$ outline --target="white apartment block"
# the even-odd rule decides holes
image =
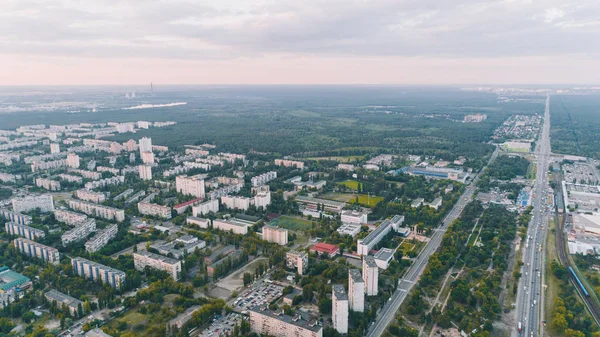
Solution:
[[[74,169],[78,169],[80,165],[80,158],[77,154],[73,153],[68,153],[67,158],[67,166]]]
[[[338,170],[353,171],[355,170],[355,166],[351,164],[345,164],[339,163],[337,167]]]
[[[108,172],[114,175],[119,175],[120,172],[119,169],[114,168],[110,167],[102,166],[97,166],[96,169],[97,172]]]
[[[45,232],[39,229],[34,228],[26,225],[18,224],[14,222],[7,222],[5,225],[5,230],[9,235],[13,235],[20,236],[26,238],[30,240],[34,240],[41,237],[45,237]]]
[[[296,268],[299,275],[303,275],[306,271],[308,267],[308,253],[304,252],[291,251],[286,253],[286,264],[288,268]]]
[[[295,167],[299,169],[304,169],[304,163],[299,161],[288,160],[282,159],[275,159],[274,164],[277,166],[291,167]]]
[[[54,207],[53,198],[51,194],[42,194],[44,195],[32,196],[28,196],[20,198],[12,198],[12,204],[14,212],[19,213],[27,212],[35,209],[39,208],[41,212],[50,212],[54,211]]]
[[[249,208],[251,199],[246,197],[234,196],[222,196],[221,199],[221,204],[230,209],[236,209],[245,211]]]
[[[337,330],[341,334],[348,334],[348,324],[349,310],[348,297],[344,288],[342,284],[334,284],[332,287],[332,316],[333,328]]]
[[[91,253],[95,252],[99,250],[103,247],[113,238],[117,235],[118,229],[118,224],[111,224],[105,228],[97,231],[94,237],[89,240],[85,243],[85,250]]]
[[[86,279],[89,279],[93,281],[99,281],[108,284],[114,288],[119,289],[125,282],[126,278],[126,274],[122,271],[79,257],[70,259],[74,273]]]
[[[57,265],[60,261],[60,256],[59,251],[55,248],[38,243],[28,239],[22,238],[18,238],[14,240],[15,248],[21,253],[25,255],[43,260],[46,263]]]
[[[282,245],[287,245],[288,241],[288,230],[274,226],[267,225],[262,228],[262,239],[269,242],[273,242]]]
[[[50,146],[50,150],[51,154],[55,154],[60,152],[60,145],[57,143],[51,143]]]
[[[269,182],[277,178],[277,172],[275,171],[269,171],[269,172],[256,176],[252,178],[251,179],[252,186],[255,187],[267,184]]]
[[[58,169],[67,166],[67,160],[65,159],[59,159],[61,160],[49,161],[35,161],[31,163],[31,168],[32,172],[35,172],[45,170]]]
[[[322,337],[323,328],[314,320],[308,321],[303,319],[301,315],[296,314],[292,317],[279,312],[275,312],[268,309],[257,307],[249,308],[249,319],[251,331],[262,336],[285,337]]]
[[[159,217],[165,219],[170,219],[172,216],[171,208],[169,207],[156,204],[142,201],[137,204],[138,208],[138,212],[143,215],[149,215]]]
[[[70,172],[75,173],[80,175],[84,178],[92,180],[97,180],[101,179],[101,173],[97,172],[84,170],[78,169],[72,169],[74,170],[70,170]]]
[[[101,203],[105,201],[106,200],[106,196],[104,193],[100,192],[96,192],[85,189],[80,189],[75,191],[75,196],[80,199],[86,201],[97,203]]]
[[[151,123],[152,122],[142,121],[138,121],[137,123],[137,127],[141,129],[148,129],[150,127]]]
[[[140,153],[147,152],[152,152],[152,142],[151,138],[145,137],[144,137],[139,140],[139,147]]]
[[[378,292],[378,276],[379,270],[377,265],[373,256],[363,256],[363,265],[362,274],[365,286],[365,292],[367,296],[376,296]]]
[[[210,219],[200,218],[192,216],[186,218],[186,223],[189,224],[195,225],[201,228],[205,229],[209,228],[210,223]]]
[[[141,152],[141,158],[142,162],[146,164],[150,164],[154,163],[155,159],[153,152],[147,151],[143,151],[145,152]]]
[[[25,215],[0,208],[0,216],[9,222],[14,222],[18,224],[25,225],[30,225],[32,221],[32,217],[27,215]]]
[[[197,198],[205,198],[205,184],[204,179],[206,176],[202,174],[198,175],[189,177],[185,176],[176,176],[176,191],[185,195],[191,195]]]
[[[87,220],[87,215],[66,210],[55,210],[54,213],[55,218],[57,221],[65,223],[72,226],[75,226],[80,224]]]
[[[75,227],[65,232],[61,236],[61,242],[63,246],[65,246],[70,243],[84,239],[96,230],[96,221],[93,219],[89,219],[85,221],[77,224],[76,223]]]
[[[134,123],[120,123],[115,126],[116,131],[119,133],[133,132],[134,130]]]
[[[236,219],[214,219],[212,223],[213,223],[213,228],[224,231],[231,231],[236,234],[240,234],[244,235],[248,233],[248,229],[252,226],[252,222]]]
[[[211,213],[217,213],[219,210],[219,200],[217,199],[212,199],[194,206],[192,206],[192,213],[195,218],[199,215],[205,215]]]
[[[50,191],[58,191],[62,188],[59,181],[43,178],[36,178],[36,186]]]
[[[152,178],[152,173],[151,166],[149,165],[139,165],[138,167],[139,171],[139,175],[140,179],[145,180],[151,180]]]
[[[12,182],[12,183],[16,182],[16,176],[11,174],[5,173],[0,173],[0,181],[8,183]]]
[[[270,206],[271,200],[271,195],[270,191],[266,191],[268,192],[263,192],[259,193],[252,198],[250,203],[254,205],[258,208],[262,208],[261,207],[266,209],[269,204]]]
[[[364,312],[365,283],[359,270],[357,269],[349,269],[348,271],[349,279],[348,288],[349,308],[356,312]]]
[[[115,176],[113,177],[112,177],[95,181],[89,182],[85,184],[85,188],[89,190],[110,185],[118,185],[124,183],[124,176]]]
[[[181,272],[181,261],[149,252],[146,251],[134,252],[134,263],[135,269],[139,271],[143,271],[147,266],[154,269],[166,271],[174,280],[178,280]]]
[[[114,221],[121,222],[125,220],[125,215],[124,210],[96,204],[84,201],[71,199],[69,202],[69,207],[72,209],[77,210],[86,214],[92,216]]]
[[[63,180],[70,182],[77,183],[81,183],[83,182],[83,178],[79,176],[67,174],[59,174],[58,177]]]
[[[366,224],[367,222],[367,213],[357,211],[353,210],[344,210],[341,214],[341,219],[342,223],[347,223]]]

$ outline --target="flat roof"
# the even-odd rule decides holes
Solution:
[[[214,219],[213,222],[213,227],[215,222],[219,222],[229,224],[240,227],[248,227],[253,225],[253,223],[249,221],[233,218],[229,218],[231,219]]]
[[[330,205],[338,207],[343,207],[347,203],[324,199],[316,198],[301,196],[297,196],[294,198],[298,201],[301,201],[315,203],[320,203],[326,205]]]
[[[176,264],[180,261],[175,259],[157,254],[151,252],[145,251],[139,251],[133,254],[137,254],[139,255],[148,257],[152,259],[161,261],[170,264]]]
[[[362,243],[366,245],[368,245],[384,231],[393,224],[390,221],[386,219],[372,232],[368,234],[368,236],[363,239]]]
[[[349,269],[349,276],[352,278],[354,282],[364,282],[364,280],[362,278],[361,272],[357,269]]]
[[[345,289],[342,284],[336,284],[332,285],[333,294],[337,299],[338,300],[348,300],[348,297],[346,292]]]
[[[11,270],[5,266],[0,268],[0,290],[4,291],[18,286],[22,284],[30,281],[31,280],[27,277]]]
[[[70,306],[70,305],[77,306],[80,302],[83,306],[83,302],[77,299],[54,289],[51,289],[51,290],[45,293],[45,296],[49,297],[53,300],[56,300],[60,305],[60,303],[64,303]]]
[[[322,330],[322,326],[317,323],[316,319],[310,321],[305,319],[300,312],[296,312],[295,316],[290,316],[286,315],[281,312],[272,311],[267,308],[259,306],[249,308],[250,311],[273,318],[286,323],[290,324],[315,332]]]
[[[368,256],[364,256],[363,259],[367,266],[370,267],[377,267],[375,260],[373,256],[367,255]]]
[[[76,258],[72,258],[72,260],[83,262],[89,264],[116,274],[121,274],[119,275],[125,276],[125,272],[105,265],[80,257],[74,257]]]
[[[382,248],[375,254],[374,258],[378,260],[382,260],[386,261],[390,260],[393,256],[394,252],[392,249],[385,248]]]

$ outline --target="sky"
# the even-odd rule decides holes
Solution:
[[[600,71],[600,1],[596,0],[336,0],[250,0],[92,0],[1,0],[0,9],[0,85],[69,85],[158,83],[163,84],[530,84],[598,84]]]

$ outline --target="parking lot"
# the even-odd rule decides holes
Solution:
[[[231,332],[236,324],[240,325],[242,319],[243,319],[242,315],[236,313],[232,313],[216,319],[214,319],[209,328],[205,329],[199,336],[206,337],[213,337],[224,336]]]
[[[563,167],[564,177],[565,181],[572,183],[585,184],[595,185],[599,182],[598,178],[595,173],[594,169],[586,163],[575,163],[573,164],[564,164]]]
[[[259,305],[267,305],[274,299],[282,295],[283,287],[272,283],[266,280],[259,281],[249,287],[249,289],[245,291],[232,303],[232,307],[236,310],[243,312],[247,309]]]

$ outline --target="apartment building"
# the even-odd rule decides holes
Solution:
[[[54,213],[55,218],[57,221],[65,223],[72,226],[75,226],[80,224],[87,220],[87,215],[66,210],[55,210]]]
[[[239,219],[213,219],[213,228],[224,231],[231,231],[236,234],[240,234],[244,235],[248,233],[248,229],[255,223]]]
[[[16,176],[12,174],[4,173],[0,173],[0,181],[7,183],[12,183],[16,182]]]
[[[251,181],[252,187],[255,187],[267,184],[269,182],[277,178],[277,172],[275,171],[270,171],[268,172],[251,178]]]
[[[32,196],[28,196],[20,198],[13,198],[12,201],[13,211],[17,213],[21,213],[30,211],[39,208],[41,212],[50,212],[54,211],[54,206],[53,199],[51,194],[42,194],[44,195]]]
[[[230,209],[236,209],[245,211],[249,208],[251,199],[246,197],[236,196],[222,196],[221,199],[221,204],[226,207]]]
[[[377,265],[373,256],[366,255],[368,256],[363,256],[363,265],[362,274],[365,285],[365,292],[367,296],[376,296],[378,292],[378,274],[379,270]]]
[[[75,153],[70,152],[67,156],[66,163],[69,168],[78,169],[80,165],[80,157]]]
[[[205,184],[204,180],[207,176],[203,174],[198,175],[189,177],[181,175],[176,177],[176,191],[185,195],[190,195],[194,196],[198,198],[205,198]]]
[[[35,182],[37,187],[43,188],[43,189],[51,191],[58,191],[62,188],[59,181],[43,178],[36,178]]]
[[[8,234],[13,235],[24,237],[30,240],[34,240],[40,237],[45,237],[45,232],[41,230],[25,225],[18,224],[13,222],[7,222],[5,225],[5,230]]]
[[[271,193],[268,191],[264,192],[260,192],[255,195],[251,200],[250,202],[258,208],[266,208],[271,202]]]
[[[149,215],[159,217],[165,219],[171,219],[172,215],[171,208],[169,207],[156,204],[142,201],[137,204],[138,208],[138,212],[143,215]]]
[[[300,169],[304,169],[304,163],[299,161],[288,160],[282,159],[275,159],[274,161],[274,165],[279,166],[290,167],[294,167]]]
[[[355,166],[351,164],[345,164],[340,163],[337,167],[338,170],[350,171],[354,171],[355,170]]]
[[[262,228],[262,239],[269,242],[273,242],[282,245],[287,245],[288,241],[288,230],[274,226],[267,225]]]
[[[191,216],[186,218],[186,223],[188,224],[192,224],[204,229],[206,229],[209,227],[210,223],[210,219],[200,218]]]
[[[80,223],[75,224],[75,227],[65,232],[61,236],[61,242],[64,247],[69,243],[85,239],[92,233],[96,231],[96,223],[95,219],[88,219]]]
[[[51,154],[55,154],[60,152],[60,145],[57,143],[51,143],[50,146],[50,150]]]
[[[199,215],[205,215],[211,213],[217,213],[219,210],[219,200],[217,199],[212,199],[194,206],[192,208],[192,213],[195,218]]]
[[[120,170],[115,168],[103,166],[97,166],[96,169],[97,172],[108,172],[114,175],[119,175],[120,171]]]
[[[124,176],[115,176],[113,177],[112,177],[95,181],[89,182],[85,184],[85,188],[89,190],[110,185],[118,185],[124,183]]]
[[[332,287],[332,316],[333,328],[337,330],[341,334],[348,334],[348,320],[349,312],[348,297],[343,285],[339,284],[333,284]]]
[[[14,241],[14,245],[19,252],[27,256],[37,258],[42,260],[46,263],[57,265],[60,261],[60,256],[59,251],[55,248],[38,243],[28,239],[22,238],[16,238]]]
[[[62,308],[64,304],[69,310],[71,316],[78,317],[80,308],[83,309],[83,302],[75,298],[53,289],[43,294],[47,302],[50,303],[56,302],[57,308]]]
[[[349,280],[348,287],[349,309],[350,309],[356,312],[364,312],[365,283],[359,270],[357,269],[348,269]]]
[[[144,271],[145,267],[149,267],[154,269],[166,271],[174,280],[178,280],[181,272],[181,261],[149,252],[146,251],[134,252],[134,263],[135,269],[139,271]]]
[[[139,140],[139,147],[140,153],[147,152],[152,152],[152,142],[151,138],[145,137],[144,137]]]
[[[95,235],[89,240],[85,244],[85,250],[91,253],[95,252],[99,250],[103,247],[112,239],[117,235],[118,229],[118,224],[111,224],[105,228],[97,231]]]
[[[78,169],[73,169],[68,172],[79,174],[84,178],[92,180],[97,180],[101,179],[101,173],[99,172],[90,171],[86,170]]]
[[[31,163],[31,171],[35,173],[35,172],[47,170],[58,169],[67,166],[67,160],[65,159],[59,159],[61,160],[47,161],[35,161]]]
[[[266,308],[257,306],[249,309],[249,321],[252,332],[262,336],[287,337],[323,337],[323,328],[315,319],[305,320],[301,313],[296,313],[292,316],[285,315],[282,311],[273,311]]]
[[[91,216],[102,218],[108,220],[114,221],[121,222],[125,220],[125,215],[124,210],[106,206],[96,204],[84,201],[71,199],[69,202],[69,207],[72,209],[77,210]]]
[[[139,165],[138,167],[139,171],[139,175],[140,179],[145,180],[151,180],[152,178],[152,173],[151,166],[149,165]]]
[[[288,268],[296,268],[298,274],[303,275],[308,268],[308,254],[305,252],[292,251],[286,253],[286,264]]]
[[[118,289],[125,283],[126,278],[126,274],[122,271],[79,257],[70,259],[74,273],[83,278],[108,284],[112,287]]]
[[[79,176],[67,174],[59,174],[58,177],[62,180],[74,183],[81,183],[83,182],[83,178]]]
[[[21,225],[29,225],[32,221],[32,217],[27,215],[25,215],[7,210],[5,209],[0,209],[0,216],[9,222],[14,222]]]
[[[154,163],[155,159],[153,152],[147,151],[143,151],[145,152],[141,152],[141,159],[144,164],[150,164]]]
[[[101,192],[95,192],[90,190],[84,189],[80,189],[75,191],[75,196],[79,199],[95,203],[101,203],[105,201],[106,199],[106,194],[105,194]]]

